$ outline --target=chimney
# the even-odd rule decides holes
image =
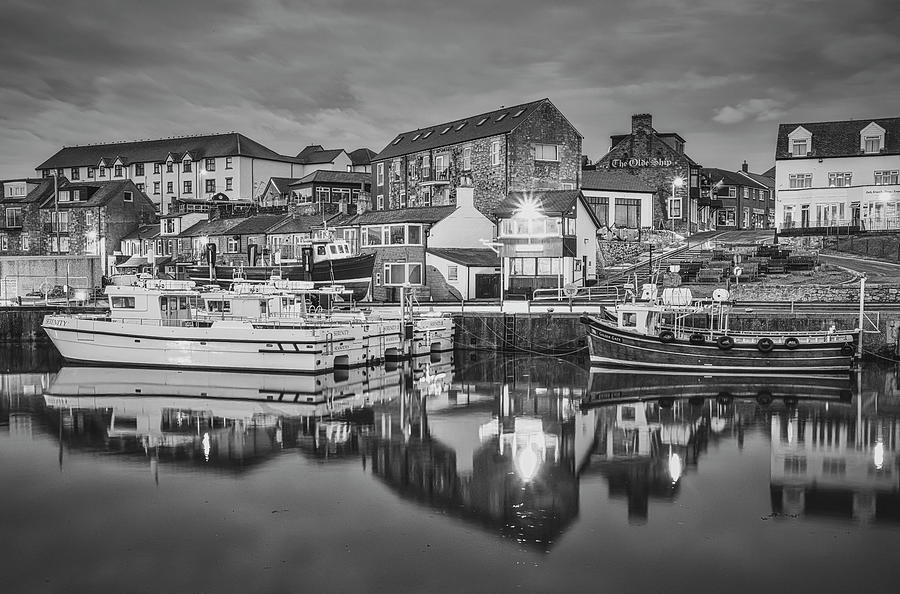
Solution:
[[[748,164],[746,160],[744,160],[742,164],[742,172],[747,173],[748,171]]]
[[[632,116],[632,134],[642,131],[646,133],[652,132],[652,115],[648,113],[643,114],[636,114]]]
[[[456,189],[456,204],[458,208],[474,208],[474,189],[470,178],[466,177],[462,177],[459,184]]]

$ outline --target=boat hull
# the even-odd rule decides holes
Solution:
[[[858,332],[843,332],[836,334],[834,341],[815,344],[802,344],[794,349],[785,348],[775,334],[770,336],[777,346],[769,352],[761,352],[755,342],[745,343],[738,342],[730,349],[722,349],[712,342],[701,345],[693,344],[686,340],[663,342],[656,337],[647,336],[621,329],[602,319],[592,316],[582,316],[582,322],[587,326],[587,337],[592,365],[615,366],[651,369],[703,371],[709,369],[725,369],[733,371],[760,373],[776,371],[831,372],[846,372],[850,370],[853,360],[854,346],[858,337]]]
[[[311,271],[301,264],[276,266],[236,266],[218,265],[214,267],[214,274],[211,279],[209,266],[197,265],[188,267],[186,272],[188,279],[200,284],[218,284],[226,288],[237,279],[253,282],[267,282],[274,276],[287,280],[300,281],[311,281],[318,287],[340,285],[353,292],[353,301],[363,301],[368,294],[373,274],[375,254],[361,254],[352,257],[333,260],[314,262]]]
[[[386,321],[314,328],[270,327],[257,327],[249,323],[232,323],[202,327],[152,325],[97,319],[50,315],[44,318],[43,328],[63,357],[69,361],[110,365],[127,365],[189,369],[216,369],[302,373],[323,373],[337,368],[354,367],[384,358],[389,353],[402,350],[399,322]]]

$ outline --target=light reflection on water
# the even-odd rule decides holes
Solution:
[[[900,399],[895,368],[871,368],[853,377],[739,378],[586,370],[581,363],[549,358],[507,358],[463,352],[399,367],[354,369],[337,377],[70,367],[32,353],[10,355],[0,383],[0,483],[17,487],[0,491],[0,516],[9,536],[0,550],[10,569],[0,579],[11,591],[80,589],[101,583],[131,583],[148,590],[268,589],[291,586],[301,573],[305,588],[405,591],[500,590],[572,591],[605,587],[613,591],[704,589],[694,572],[701,557],[707,575],[754,587],[833,589],[865,576],[871,592],[892,586],[890,552],[900,533]],[[850,569],[841,562],[850,551],[858,561]],[[56,550],[52,564],[42,551]]]

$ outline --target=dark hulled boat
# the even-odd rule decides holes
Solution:
[[[713,369],[746,372],[848,372],[853,362],[859,331],[781,332],[777,331],[749,332],[735,332],[728,329],[728,313],[731,306],[722,300],[707,302],[692,302],[689,292],[668,293],[666,289],[662,299],[634,300],[619,304],[599,316],[584,316],[580,319],[587,327],[587,336],[592,365],[617,366],[669,370],[703,371]],[[685,321],[699,317],[707,319],[706,327],[687,326]]]

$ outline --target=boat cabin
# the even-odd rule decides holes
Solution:
[[[161,320],[163,324],[176,323],[193,319],[200,302],[199,293],[192,281],[159,280],[155,279],[141,279],[130,285],[114,284],[107,286],[105,291],[109,302],[111,319],[121,321]]]

